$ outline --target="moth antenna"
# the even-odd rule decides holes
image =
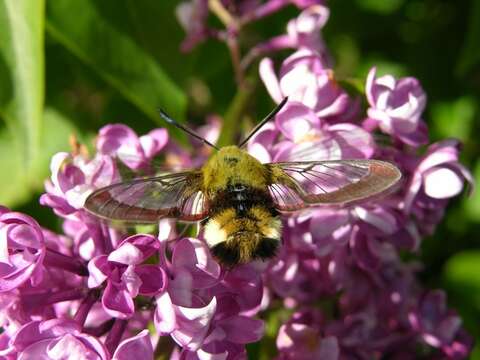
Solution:
[[[168,124],[172,125],[197,139],[201,141],[205,144],[217,150],[217,151],[220,150],[218,147],[199,135],[189,128],[181,124],[169,116],[166,112],[161,109],[158,109],[160,115]]]
[[[277,113],[281,110],[288,100],[288,97],[286,97],[281,101],[282,102],[278,105],[263,119],[249,134],[238,146],[240,148],[244,146],[264,125],[275,117]]]

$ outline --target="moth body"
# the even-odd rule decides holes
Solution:
[[[401,173],[396,166],[388,162],[370,159],[346,159],[312,160],[311,156],[316,154],[317,149],[336,149],[339,145],[331,138],[314,142],[311,148],[303,150],[303,155],[309,160],[277,162],[263,164],[241,148],[265,123],[272,119],[286,102],[286,98],[237,146],[217,147],[161,112],[161,116],[168,122],[200,140],[216,150],[206,163],[199,169],[123,181],[96,190],[85,200],[85,209],[100,218],[139,223],[155,223],[164,218],[173,218],[186,222],[201,222],[204,226],[204,237],[213,254],[221,263],[231,266],[257,259],[267,259],[273,257],[281,242],[281,226],[280,213],[296,211],[312,206],[344,206],[359,203],[387,193],[401,179]],[[289,153],[297,157],[302,160],[301,153]]]
[[[235,146],[221,148],[202,168],[204,183],[204,192],[208,194],[209,202],[209,217],[205,224],[204,236],[215,257],[227,265],[234,265],[238,263],[245,263],[257,258],[264,259],[273,257],[281,241],[281,222],[267,186],[270,177],[268,169],[256,159],[244,151]]]
[[[226,190],[228,186],[235,184],[239,184],[253,188],[267,191],[267,186],[270,179],[270,175],[265,165],[261,163],[256,159],[245,151],[240,149],[236,146],[228,146],[222,148],[209,159],[202,168],[203,186],[203,191],[211,197],[214,197],[215,193]]]
[[[274,208],[272,200],[267,191],[256,189],[238,183],[227,187],[226,191],[220,191],[211,202],[210,215],[205,225],[204,236],[215,257],[225,264],[230,265],[249,262],[254,259],[265,259],[273,257],[281,241],[281,223],[278,211]]]

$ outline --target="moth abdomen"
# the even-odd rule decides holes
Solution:
[[[211,203],[211,210],[209,219],[206,224],[204,236],[214,255],[222,264],[231,265],[248,262],[254,259],[267,259],[274,256],[281,240],[281,222],[277,212],[274,207],[270,196],[268,192],[246,186],[242,184],[234,184],[228,186],[226,190],[218,193]]]

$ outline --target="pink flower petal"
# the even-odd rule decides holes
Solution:
[[[123,360],[138,359],[153,360],[153,348],[148,330],[145,329],[135,336],[124,340],[120,343],[113,355],[112,360]]]
[[[131,317],[134,313],[134,304],[133,300],[127,290],[120,289],[118,288],[110,282],[108,282],[103,294],[102,299],[102,304],[105,311],[113,317],[124,319]]]
[[[283,100],[284,96],[281,91],[278,79],[275,73],[273,61],[269,58],[265,58],[260,61],[259,68],[260,77],[264,83],[270,95],[275,102],[279,103]]]
[[[107,260],[107,255],[100,255],[91,260],[88,264],[89,275],[88,280],[88,288],[92,288],[100,286],[107,278],[107,274],[109,273],[109,266]]]
[[[143,261],[144,257],[142,252],[139,248],[128,242],[125,242],[120,245],[120,247],[112,252],[108,256],[108,261],[117,262],[122,264],[131,265],[139,264]]]
[[[202,345],[204,339],[209,329],[209,326],[212,320],[216,310],[217,304],[216,298],[214,296],[209,304],[201,308],[195,308],[177,307],[177,329],[171,333],[172,338],[181,346],[191,351],[198,350]]]
[[[171,333],[176,327],[176,320],[175,307],[172,302],[170,296],[168,292],[164,292],[156,297],[156,310],[154,315],[154,319],[155,327],[160,336],[166,335]]]
[[[264,322],[260,320],[250,318],[243,316],[234,316],[226,319],[217,323],[224,331],[228,340],[229,341],[240,344],[245,344],[258,341],[262,338],[264,331]]]
[[[149,296],[157,294],[165,289],[167,285],[167,276],[165,272],[161,267],[154,265],[140,265],[135,267],[135,272],[141,280],[141,285],[139,289],[140,294]]]
[[[448,168],[434,168],[424,174],[424,187],[425,193],[429,196],[433,198],[440,199],[444,199],[453,197],[457,195],[462,191],[464,179],[460,177],[457,173]]]

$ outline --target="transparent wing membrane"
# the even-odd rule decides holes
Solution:
[[[164,217],[174,217],[184,221],[197,221],[203,219],[207,214],[207,203],[203,193],[198,189],[201,182],[201,174],[197,172],[184,172],[180,173],[148,178],[131,180],[105,187],[94,192],[86,199],[85,208],[92,213],[103,218],[111,220],[119,220],[131,222],[155,222]]]
[[[401,177],[400,171],[391,163],[377,160],[331,160],[327,161],[307,162],[289,162],[268,164],[277,169],[271,171],[275,175],[269,188],[273,198],[279,209],[285,211],[291,211],[300,209],[310,205],[331,204],[345,205],[366,200],[383,193],[393,186]]]

